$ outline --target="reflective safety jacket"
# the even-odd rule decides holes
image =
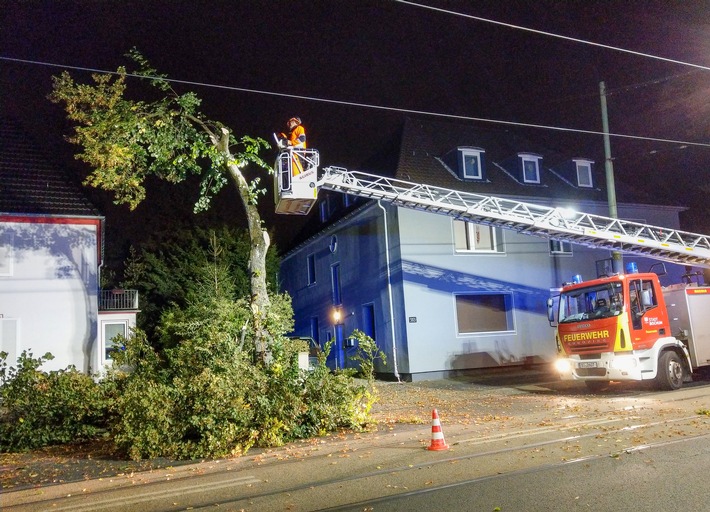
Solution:
[[[294,147],[301,148],[306,148],[306,135],[305,130],[302,125],[298,125],[290,132],[289,137],[289,145]]]

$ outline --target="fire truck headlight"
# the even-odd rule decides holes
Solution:
[[[554,364],[556,371],[561,374],[570,373],[572,369],[571,363],[566,359],[558,358]]]
[[[618,370],[629,370],[635,368],[637,365],[637,361],[635,357],[629,356],[616,356],[611,362],[611,368]]]

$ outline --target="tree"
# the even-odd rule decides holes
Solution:
[[[265,169],[271,169],[258,153],[269,146],[265,140],[244,135],[238,139],[224,124],[206,118],[198,109],[202,100],[192,92],[180,94],[174,90],[165,75],[160,75],[136,49],[128,53],[139,69],[130,75],[123,66],[114,74],[92,74],[93,85],[76,83],[67,71],[53,78],[53,91],[49,96],[50,101],[63,104],[69,120],[75,123],[74,134],[67,139],[82,148],[76,158],[89,164],[92,169],[84,184],[112,192],[116,204],[127,204],[132,211],[146,197],[145,180],[152,176],[173,183],[181,182],[191,174],[201,175],[200,196],[195,205],[195,212],[206,210],[213,196],[231,180],[236,187],[246,213],[250,245],[249,269],[251,318],[257,354],[263,359],[267,349],[268,335],[264,318],[270,303],[266,278],[266,255],[271,241],[256,207],[259,195],[264,192],[257,177],[248,182],[242,171],[250,164]],[[126,97],[128,76],[143,77],[161,92],[157,99],[150,101],[133,100]]]
[[[203,284],[205,268],[212,270],[217,264],[226,266],[225,278],[231,287],[233,300],[249,296],[250,289],[248,267],[250,244],[248,233],[244,229],[223,225],[207,229],[199,226],[195,227],[176,229],[161,235],[156,239],[152,237],[131,248],[129,257],[125,264],[124,279],[118,284],[122,288],[134,288],[139,290],[142,298],[139,324],[153,342],[157,343],[153,336],[162,312],[173,304],[184,308],[191,294],[206,293]],[[266,263],[267,283],[270,294],[277,291],[278,258],[272,246],[267,253]],[[212,276],[210,280],[214,282],[216,277]]]

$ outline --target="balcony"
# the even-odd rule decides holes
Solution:
[[[138,290],[114,289],[112,290],[100,290],[98,307],[99,311],[138,311]]]

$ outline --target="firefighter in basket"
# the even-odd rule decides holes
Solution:
[[[288,120],[287,125],[289,132],[288,136],[282,132],[278,138],[278,144],[281,149],[306,149],[306,133],[299,117],[293,117]],[[295,176],[303,172],[303,164],[301,159],[296,153],[298,151],[292,153],[292,175]]]

